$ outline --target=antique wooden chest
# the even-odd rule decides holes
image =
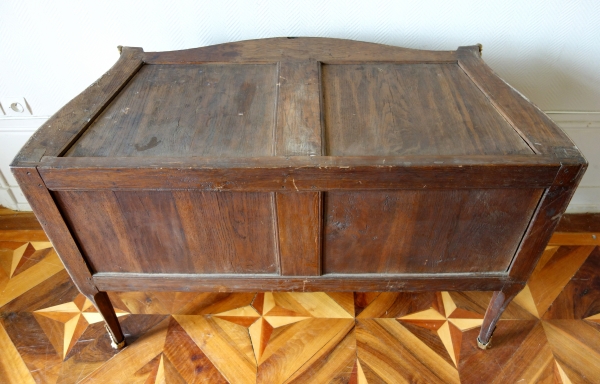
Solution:
[[[527,281],[586,168],[586,161],[570,140],[547,116],[497,76],[481,61],[480,46],[459,47],[457,51],[422,51],[352,41],[314,38],[281,38],[232,43],[189,50],[154,53],[124,46],[115,66],[47,121],[21,150],[11,167],[32,207],[78,288],[103,314],[115,347],[123,346],[124,338],[105,290],[244,291],[279,290],[306,291],[461,290],[495,290],[478,340],[485,349],[501,312]]]

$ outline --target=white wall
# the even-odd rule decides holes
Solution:
[[[423,49],[454,49],[460,45],[483,43],[483,57],[496,72],[553,117],[580,147],[590,162],[590,167],[569,209],[573,212],[600,211],[600,57],[600,1],[537,1],[515,0],[493,1],[383,1],[329,0],[288,2],[279,0],[154,2],[150,1],[105,2],[77,1],[5,1],[0,6],[0,97],[21,96],[26,98],[34,114],[29,119],[17,120],[0,116],[0,204],[23,209],[27,207],[7,168],[8,163],[27,137],[49,116],[104,73],[118,58],[117,45],[142,46],[146,51],[182,49],[245,39],[280,36],[319,36],[345,38]]]

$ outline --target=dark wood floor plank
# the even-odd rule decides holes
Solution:
[[[594,327],[581,320],[547,320],[542,323],[547,337],[557,362],[571,380],[575,383],[595,383],[600,382],[600,343],[600,331]]]
[[[543,316],[544,319],[583,319],[600,313],[600,247],[596,247],[588,257],[581,267],[553,302],[548,310]]]

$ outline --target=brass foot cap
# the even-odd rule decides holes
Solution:
[[[110,330],[108,326],[105,323],[105,328],[109,336],[111,342],[111,346],[113,349],[118,350],[122,349],[125,345],[125,337],[121,342],[117,342],[113,334]]]
[[[490,337],[489,341],[486,343],[485,344],[480,341],[479,337],[477,337],[477,344],[480,349],[485,350],[491,348],[492,344],[492,337]]]
[[[115,343],[115,342],[111,340],[111,347],[116,350],[120,350],[120,349],[124,348],[125,344],[125,339],[119,343]]]

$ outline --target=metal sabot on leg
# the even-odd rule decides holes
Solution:
[[[107,325],[105,323],[105,327],[110,338],[111,342],[111,347],[114,349],[118,350],[122,349],[125,345],[125,339],[118,343],[117,342],[114,337]]]
[[[485,350],[491,348],[492,344],[492,337],[490,337],[489,341],[486,343],[485,344],[480,341],[479,337],[477,337],[477,344],[480,349]]]

